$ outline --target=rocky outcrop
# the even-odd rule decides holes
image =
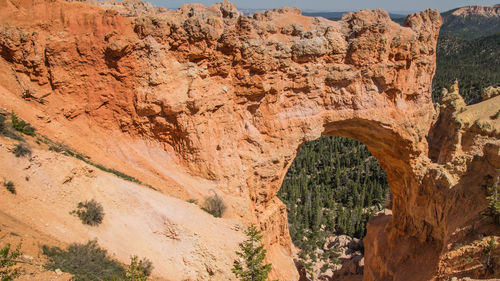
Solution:
[[[359,239],[350,237],[346,235],[341,235],[339,236],[331,236],[327,238],[325,243],[322,248],[315,249],[315,253],[317,257],[324,257],[314,260],[308,259],[306,260],[298,261],[296,265],[299,272],[300,278],[299,280],[307,281],[316,280],[326,281],[335,280],[343,280],[343,278],[353,278],[361,280],[363,272],[364,262],[362,251],[363,247],[362,241]],[[304,262],[309,267],[305,268]]]
[[[285,207],[275,196],[300,144],[324,135],[348,136],[364,142],[386,171],[393,199],[393,215],[372,218],[365,240],[365,280],[428,280],[433,276],[444,247],[456,229],[472,221],[486,205],[482,186],[488,185],[500,162],[499,120],[483,120],[480,114],[491,111],[470,109],[455,114],[454,98],[437,114],[431,100],[431,82],[435,67],[435,45],[441,21],[438,12],[430,10],[408,16],[404,27],[392,22],[385,10],[363,11],[347,14],[337,21],[302,16],[297,9],[285,8],[243,17],[229,1],[210,6],[185,5],[176,11],[167,10],[133,14],[123,13],[132,6],[105,9],[79,2],[16,0],[0,0],[0,38],[0,54],[3,59],[0,82],[15,95],[2,101],[8,109],[27,107],[39,113],[26,112],[23,117],[40,127],[40,131],[77,140],[90,156],[121,168],[163,192],[186,198],[207,187],[213,187],[230,203],[227,217],[236,217],[248,222],[257,222],[264,232],[269,261],[275,266],[271,277],[283,280],[297,280],[298,276],[291,258],[291,247]],[[23,98],[26,88],[37,99]],[[449,119],[457,124],[448,128],[445,121]],[[498,103],[497,97],[489,100],[487,104]]]
[[[481,94],[482,99],[483,101],[499,95],[500,95],[500,87],[496,87],[490,86],[486,88],[485,88]]]

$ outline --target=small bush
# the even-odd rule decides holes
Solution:
[[[26,144],[22,143],[18,143],[12,151],[16,157],[32,156],[31,155],[32,151],[31,150]]]
[[[27,135],[34,136],[35,134],[36,129],[33,127],[28,123],[18,117],[17,116],[16,114],[12,113],[11,116],[11,120],[13,128],[18,131],[22,133]]]
[[[153,266],[151,261],[146,258],[139,260],[137,256],[132,256],[131,258],[131,262],[127,269],[126,276],[126,280],[129,281],[146,281],[148,277],[149,276],[150,276],[153,269]]]
[[[104,213],[102,205],[93,199],[83,203],[79,202],[77,206],[77,210],[74,210],[70,213],[77,215],[81,219],[82,223],[93,226],[99,225],[103,221]]]
[[[50,145],[49,147],[49,151],[53,151],[59,153],[63,151],[64,150],[60,147],[54,145]]]
[[[0,133],[1,134],[6,137],[12,139],[19,141],[24,141],[24,138],[21,136],[17,134],[11,130],[7,129],[4,129],[4,131]]]
[[[499,179],[497,177],[497,180],[492,186],[488,188],[488,195],[486,198],[488,202],[488,206],[485,212],[483,212],[483,215],[492,218],[494,222],[500,225],[500,187],[498,184]]]
[[[150,276],[154,268],[153,264],[149,259],[145,258],[142,258],[140,262],[141,266],[140,267],[143,272],[146,276]]]
[[[499,110],[493,115],[489,117],[494,120],[499,118],[500,116],[500,110]]]
[[[11,181],[9,181],[5,182],[5,180],[3,184],[6,189],[13,194],[16,194],[16,191],[14,183]]]
[[[137,179],[133,177],[123,173],[114,169],[105,167],[99,164],[91,163],[90,164],[101,170],[106,172],[111,173],[122,179],[136,183],[141,184],[141,182]],[[77,157],[78,159],[78,156]]]
[[[4,114],[0,113],[0,135],[2,135],[6,137],[20,141],[23,141],[23,138],[15,133],[11,130],[8,128],[11,128],[7,125],[6,120],[6,118]]]
[[[187,202],[190,203],[194,204],[198,204],[197,200],[193,199],[188,199]]]
[[[21,275],[18,269],[12,269],[17,263],[17,258],[22,254],[20,251],[20,244],[13,252],[10,248],[10,243],[0,249],[0,280],[5,281],[10,281],[15,279]]]
[[[5,123],[6,117],[2,114],[0,112],[0,133],[3,133],[6,128],[6,124]]]
[[[330,265],[326,263],[325,264],[324,263],[320,269],[320,272],[323,273],[325,273],[329,268],[330,270]]]
[[[495,262],[494,256],[492,255],[494,250],[496,249],[496,239],[493,237],[492,237],[487,241],[487,245],[483,250],[483,251],[486,255],[486,261],[484,265],[485,265],[486,269],[491,270],[493,269]]]
[[[226,206],[222,199],[216,194],[218,193],[212,192],[215,194],[212,196],[206,197],[204,203],[202,207],[203,210],[218,218],[222,217],[223,214],[226,209]]]
[[[118,262],[107,256],[107,251],[100,248],[95,240],[87,241],[87,244],[70,244],[67,250],[63,250],[57,247],[49,247],[45,245],[42,248],[43,254],[48,257],[49,262],[44,265],[44,267],[50,270],[60,269],[60,270],[74,275],[72,280],[81,281],[119,280],[125,280],[126,273],[124,267]]]

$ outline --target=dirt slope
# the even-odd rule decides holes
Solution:
[[[150,258],[154,265],[154,275],[166,280],[234,280],[233,276],[228,274],[227,268],[231,267],[237,245],[243,238],[243,225],[236,220],[215,218],[200,209],[197,205],[164,195],[147,187],[126,181],[87,164],[80,160],[59,153],[48,151],[46,146],[37,144],[30,139],[30,144],[33,148],[33,156],[18,158],[10,151],[17,142],[0,136],[0,177],[14,182],[17,194],[12,194],[4,188],[0,188],[0,209],[2,228],[2,243],[11,241],[15,245],[22,241],[23,246],[22,250],[33,257],[37,263],[42,263],[39,246],[43,244],[63,246],[73,242],[83,243],[94,238],[118,260],[127,264],[131,255]],[[78,218],[70,214],[77,206],[77,202],[95,199],[103,205],[105,214],[103,223],[97,227],[83,225]],[[52,274],[41,272],[39,276],[35,270],[36,280],[48,280]],[[11,232],[21,235],[21,240],[12,237]]]

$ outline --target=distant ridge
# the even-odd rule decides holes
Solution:
[[[473,104],[481,101],[481,93],[486,87],[500,85],[500,4],[492,6],[468,6],[450,10],[441,14],[443,21],[437,47],[437,67],[433,82],[433,97],[436,102],[440,95],[441,89],[449,86],[458,78],[460,85],[460,92],[467,104]]]
[[[450,10],[441,14],[443,20],[443,24],[440,35],[451,35],[462,38],[470,38],[468,39],[476,38],[493,34],[500,32],[500,4],[492,6],[468,6]]]
[[[455,16],[461,16],[465,17],[471,15],[481,15],[487,17],[496,17],[500,16],[500,4],[496,4],[498,5],[490,6],[483,6],[475,5],[467,6],[451,10],[451,14]]]

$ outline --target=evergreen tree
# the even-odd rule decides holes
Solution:
[[[495,182],[492,186],[488,188],[489,194],[486,198],[488,202],[488,206],[487,210],[482,214],[486,216],[492,217],[494,222],[500,225],[500,185],[499,187],[500,176],[498,176]]]
[[[262,264],[266,256],[266,251],[261,244],[262,235],[255,225],[251,225],[245,232],[248,238],[248,239],[239,244],[240,250],[236,252],[240,259],[234,260],[234,266],[233,264],[232,272],[243,281],[263,281],[267,280],[268,275],[272,268],[271,264]]]

